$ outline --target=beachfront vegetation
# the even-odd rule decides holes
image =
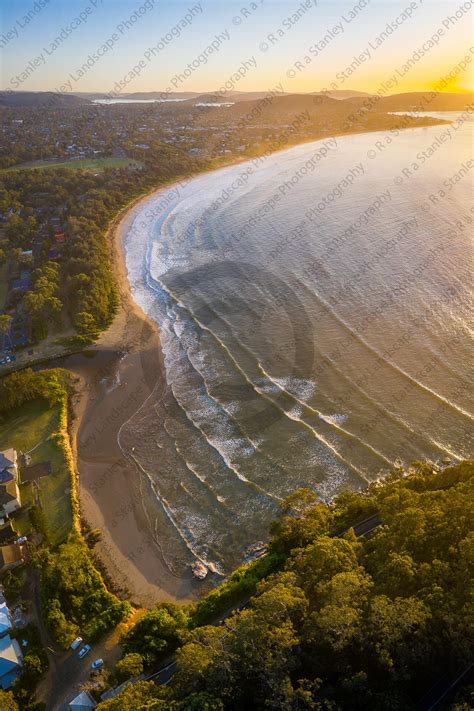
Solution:
[[[282,561],[282,557],[277,552],[273,552],[268,555],[248,565],[244,565],[236,569],[225,582],[210,592],[195,605],[190,616],[190,627],[196,627],[211,623],[231,608],[239,604],[242,600],[250,597],[256,592],[258,583],[278,568]]]
[[[164,603],[142,616],[134,626],[122,635],[121,643],[126,653],[139,653],[148,667],[179,647],[186,638],[189,630],[214,622],[244,601],[249,599],[257,590],[258,583],[277,569],[284,559],[280,554],[273,552],[267,556],[235,570],[225,582],[210,592],[196,604],[185,608],[171,603]]]
[[[130,611],[129,603],[120,601],[108,591],[100,574],[93,565],[89,549],[79,534],[71,534],[68,542],[60,546],[56,554],[46,555],[43,570],[43,595],[45,618],[51,632],[60,643],[66,647],[79,632],[90,641],[97,640],[124,618]]]
[[[470,593],[473,563],[474,462],[466,462],[439,470],[427,464],[414,464],[408,472],[395,472],[382,483],[371,485],[365,494],[342,495],[331,508],[319,503],[311,492],[301,489],[284,502],[281,516],[274,526],[271,549],[283,557],[279,569],[262,580],[244,608],[236,612],[220,625],[192,627],[193,607],[189,609],[189,626],[178,634],[185,640],[177,650],[178,669],[168,687],[135,686],[111,702],[99,704],[98,711],[126,708],[132,693],[133,704],[143,709],[264,709],[409,709],[438,679],[464,671],[473,661],[472,627],[474,615]],[[149,660],[151,645],[159,650],[161,641],[139,631],[153,633],[151,618],[145,615],[127,635],[128,650],[141,651]],[[351,528],[341,534],[341,523],[351,525],[376,511],[380,524],[369,536],[357,538]],[[169,649],[169,634],[163,645]]]
[[[163,603],[145,615],[127,632],[121,638],[122,647],[126,653],[139,653],[148,666],[167,653],[176,649],[184,640],[189,624],[189,617],[187,609],[183,606],[178,606],[171,603]]]
[[[7,423],[14,430],[11,424],[14,409],[23,405],[27,402],[41,398],[45,400],[51,407],[62,402],[67,395],[67,381],[68,375],[65,371],[58,369],[53,369],[34,372],[29,368],[21,371],[15,372],[0,380],[0,421]],[[25,433],[27,440],[20,449],[24,451],[38,443],[35,433]],[[31,425],[35,418],[31,417]],[[34,426],[38,426],[35,421]]]
[[[80,531],[75,475],[67,430],[67,404],[70,386],[68,373],[60,369],[33,372],[30,368],[10,374],[0,381],[0,447],[14,446],[18,451],[32,450],[33,461],[48,461],[51,465],[51,475],[41,478],[34,504],[29,484],[22,485],[21,489],[30,524],[39,536],[36,540],[39,554],[35,557],[42,569],[42,597],[45,619],[52,636],[67,647],[79,629],[90,640],[97,639],[114,626],[128,614],[130,606],[108,591],[101,575],[95,567],[92,554]]]

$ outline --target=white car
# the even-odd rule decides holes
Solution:
[[[81,637],[78,637],[71,643],[70,648],[70,649],[75,650],[80,646],[83,640]]]

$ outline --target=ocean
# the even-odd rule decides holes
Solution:
[[[159,387],[122,429],[119,437],[121,449],[134,459],[143,481],[143,503],[168,566],[179,577],[196,557],[222,575],[243,561],[257,542],[266,540],[282,499],[300,486],[311,487],[326,503],[343,490],[362,490],[402,462],[456,460],[472,456],[472,405],[469,392],[471,355],[472,179],[472,115],[455,113],[438,115],[452,123],[431,127],[330,138],[203,175],[157,194],[135,208],[132,225],[125,240],[126,263],[134,300],[160,325],[167,386]]]

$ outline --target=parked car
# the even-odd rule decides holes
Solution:
[[[96,659],[91,665],[92,670],[96,670],[103,666],[104,664],[104,662],[102,658],[98,658],[100,659]]]
[[[80,651],[77,656],[81,659],[91,650],[91,646],[89,645],[85,645]]]
[[[79,636],[71,643],[70,647],[72,650],[76,650],[81,644],[83,640],[82,637]]]
[[[17,544],[22,544],[26,543],[28,539],[27,536],[22,536],[15,540],[16,545]]]

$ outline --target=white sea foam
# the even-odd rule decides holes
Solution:
[[[460,180],[443,203],[421,211],[418,197],[431,192],[446,175],[454,174],[471,145],[471,133],[463,125],[450,145],[450,152],[433,155],[427,171],[394,188],[393,177],[436,129],[406,131],[380,160],[366,164],[365,157],[375,138],[369,134],[340,140],[320,170],[303,180],[261,220],[258,215],[286,176],[293,174],[316,146],[300,146],[269,158],[254,170],[245,189],[218,203],[219,195],[244,169],[239,165],[195,178],[175,195],[169,190],[139,206],[126,245],[126,260],[134,298],[142,308],[160,323],[166,376],[179,407],[179,424],[168,421],[167,428],[189,465],[177,464],[175,479],[184,483],[183,498],[179,505],[165,492],[166,507],[194,555],[205,554],[205,537],[224,548],[223,556],[236,556],[238,544],[223,544],[224,532],[236,531],[243,519],[252,541],[258,539],[272,514],[272,498],[294,484],[310,484],[328,501],[343,487],[358,488],[363,484],[358,471],[365,456],[371,480],[396,456],[409,457],[468,454],[468,430],[471,424],[467,393],[458,384],[468,378],[467,305],[465,296],[467,233],[454,227],[469,203],[469,186]],[[211,452],[213,476],[217,476],[214,460],[219,462],[227,488],[218,494],[231,508],[237,491],[246,493],[237,515],[220,524],[199,514],[195,489],[203,484],[206,451]],[[177,306],[166,282],[170,268],[180,274],[203,266],[205,302],[217,300],[217,315],[211,326],[197,322],[200,305],[193,290],[180,295]],[[238,389],[225,391],[224,385],[234,385],[233,375],[256,393],[253,401],[269,408],[276,399],[281,416],[274,428],[242,435],[237,422],[245,417],[248,400],[239,400]],[[365,174],[336,200],[308,220],[307,234],[290,239],[302,216],[319,206],[319,201],[359,160],[364,162]],[[390,200],[345,239],[339,239],[384,189],[390,192]],[[313,362],[301,360],[291,349],[291,327],[313,345]],[[392,250],[390,243],[405,220],[416,217],[416,228]],[[220,312],[221,301],[230,306],[238,299],[250,304],[249,313]],[[421,321],[410,341],[394,349],[398,336]],[[151,476],[160,482],[160,464],[167,452],[159,450]],[[246,282],[244,263],[259,271],[259,277]],[[278,289],[279,308],[274,307],[276,278],[289,289]],[[226,262],[229,276],[216,276],[220,262]],[[374,424],[363,433],[358,420]],[[262,452],[270,452],[275,459],[271,467]],[[449,287],[457,293],[454,301],[445,296]],[[437,365],[426,369],[428,354]],[[157,423],[167,419],[158,408]],[[449,251],[442,249],[448,232]],[[285,467],[291,461],[292,477]]]

